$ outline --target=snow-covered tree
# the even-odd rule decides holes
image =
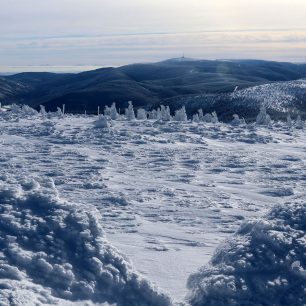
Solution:
[[[45,106],[41,105],[40,106],[40,112],[39,110],[40,115],[44,118],[46,117],[47,113],[45,109]]]
[[[135,119],[135,113],[133,108],[132,101],[129,101],[128,104],[128,108],[125,109],[125,115],[128,121],[136,120]]]
[[[304,129],[305,124],[303,120],[302,122],[301,116],[299,114],[295,123],[295,128],[298,129]]]
[[[119,117],[119,115],[117,111],[115,102],[114,102],[109,110],[109,115],[112,120],[117,120]]]
[[[146,120],[147,118],[147,113],[145,109],[141,108],[140,107],[137,111],[137,119],[140,120]]]
[[[266,107],[265,106],[261,106],[260,111],[260,112],[257,117],[256,120],[256,124],[259,125],[270,125],[271,123],[271,117],[267,114],[266,109]]]
[[[56,113],[58,117],[63,117],[62,109],[59,107],[57,107],[57,112]]]
[[[104,116],[110,116],[111,112],[111,107],[110,107],[106,105],[104,109]]]
[[[198,111],[199,120],[202,121],[204,120],[204,116],[203,111],[204,110],[200,109]]]
[[[149,119],[154,120],[158,119],[157,118],[157,112],[154,108],[153,110],[149,112]]]
[[[219,121],[218,117],[216,112],[214,111],[212,114],[212,121],[210,122],[214,123],[218,123]]]
[[[199,115],[198,113],[193,115],[193,120],[194,122],[199,123],[200,122]]]
[[[182,108],[178,110],[175,111],[175,115],[174,120],[177,121],[187,121],[187,116],[185,106],[182,106]]]
[[[287,123],[288,127],[292,127],[292,120],[290,114],[288,114],[287,117]]]
[[[161,105],[161,117],[162,121],[171,121],[171,117],[170,110],[169,106],[165,107],[164,105]]]

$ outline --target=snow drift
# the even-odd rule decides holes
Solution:
[[[306,305],[306,235],[306,205],[297,203],[276,207],[261,220],[245,223],[234,236],[218,248],[209,265],[203,268],[197,273],[191,276],[188,281],[189,293],[188,299],[192,305],[292,305]]]
[[[24,305],[57,304],[64,305],[82,301],[90,304],[139,305],[171,305],[168,297],[161,293],[145,280],[135,273],[130,263],[108,243],[97,219],[99,215],[97,211],[67,203],[59,198],[52,181],[40,181],[28,179],[24,182],[0,182],[0,305]]]

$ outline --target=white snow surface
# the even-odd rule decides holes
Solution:
[[[296,305],[306,305],[306,241],[305,237],[306,227],[306,207],[304,203],[289,203],[274,207],[271,212],[261,219],[248,222],[242,225],[235,235],[219,246],[209,265],[203,267],[200,271],[189,278],[188,285],[191,291],[189,295],[190,304],[194,306],[205,305]]]
[[[290,128],[285,124],[275,124],[271,127],[237,126],[199,122],[127,121],[114,121],[107,130],[93,128],[94,117],[69,116],[46,119],[39,115],[9,118],[9,114],[0,120],[1,214],[1,244],[5,251],[0,257],[6,268],[0,269],[4,299],[22,300],[26,296],[42,304],[49,303],[75,302],[80,299],[89,303],[122,303],[122,292],[131,292],[131,299],[142,293],[147,297],[148,305],[161,305],[169,303],[166,296],[134,272],[125,255],[129,258],[138,272],[177,300],[182,302],[187,292],[186,282],[189,276],[210,260],[218,244],[235,233],[243,221],[261,217],[274,205],[296,200],[305,196],[306,175],[305,170],[305,131]],[[108,271],[103,256],[113,263],[109,267],[115,278],[104,287],[105,278],[98,276],[98,268],[92,272],[92,267],[102,267]],[[84,245],[83,251],[71,255],[70,243]],[[58,285],[54,273],[62,276]],[[68,227],[67,234],[61,226]],[[107,242],[101,228],[106,232]],[[97,264],[95,257],[102,263]]]

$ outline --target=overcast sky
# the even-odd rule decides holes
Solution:
[[[151,61],[180,56],[184,52],[188,57],[207,58],[256,58],[306,62],[306,0],[141,0],[0,0],[0,71],[10,69],[14,66],[75,66],[79,65],[90,66],[122,65],[127,63]]]

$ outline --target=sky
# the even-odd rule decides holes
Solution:
[[[206,59],[230,59],[249,58],[298,62],[306,62],[306,0],[300,0],[122,0],[0,0],[0,72],[6,72],[22,70],[82,70],[91,69],[97,66],[116,66],[138,62],[149,62],[182,56]]]

